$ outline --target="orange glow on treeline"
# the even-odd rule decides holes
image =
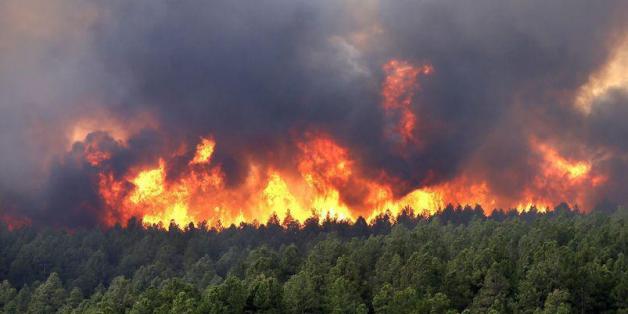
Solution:
[[[430,215],[449,204],[481,204],[488,209],[498,207],[515,208],[522,212],[533,206],[543,211],[562,197],[577,199],[578,191],[597,182],[590,174],[591,165],[584,161],[569,161],[548,145],[530,141],[542,160],[542,172],[530,187],[525,187],[518,199],[499,197],[492,192],[488,183],[483,180],[473,180],[463,175],[451,181],[428,187],[416,189],[400,197],[394,197],[391,185],[368,178],[362,174],[359,160],[352,158],[350,151],[324,133],[310,133],[297,144],[298,152],[297,170],[289,171],[261,167],[251,162],[249,175],[241,186],[234,188],[225,187],[225,175],[220,164],[212,161],[212,154],[221,147],[210,136],[200,139],[194,156],[188,164],[188,168],[174,180],[167,179],[168,160],[163,158],[154,166],[135,169],[122,179],[116,181],[110,173],[100,173],[100,193],[107,206],[106,225],[124,223],[132,217],[140,217],[147,224],[174,222],[181,225],[206,221],[209,225],[226,225],[243,223],[265,222],[274,215],[285,217],[288,213],[297,220],[304,221],[314,214],[324,217],[328,216],[343,220],[355,220],[360,216],[371,219],[388,211],[393,215],[398,215],[405,207],[411,207],[420,215]],[[358,202],[353,194],[360,194]],[[557,199],[545,195],[558,195]],[[546,189],[551,193],[541,193]]]

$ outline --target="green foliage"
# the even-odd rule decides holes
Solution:
[[[65,299],[65,292],[60,279],[57,273],[51,273],[47,280],[38,287],[34,292],[29,303],[27,312],[30,313],[37,314],[54,313],[62,306]]]
[[[569,302],[570,297],[568,292],[557,289],[550,293],[547,297],[545,301],[543,310],[537,310],[536,313],[551,314],[567,314],[572,312],[571,305],[567,302]]]
[[[12,302],[17,295],[17,292],[15,288],[13,288],[9,281],[5,280],[0,284],[0,308],[5,308],[8,304]]]
[[[133,219],[126,228],[117,227],[107,230],[76,230],[72,232],[26,228],[10,231],[0,228],[0,260],[0,309],[3,313],[383,313],[628,313],[628,237],[625,208],[605,213],[579,214],[563,209],[545,214],[534,212],[519,214],[499,212],[493,217],[484,217],[480,208],[448,207],[432,218],[416,217],[409,208],[396,219],[384,213],[368,226],[362,218],[353,224],[332,219],[313,217],[302,226],[292,218],[286,218],[282,225],[276,216],[269,224],[232,226],[220,230],[191,226],[181,229],[173,224],[167,230],[157,226],[144,227]]]
[[[253,280],[249,285],[247,307],[248,309],[257,313],[282,313],[282,293],[283,293],[281,284],[273,277],[267,277],[262,274]]]
[[[229,276],[223,283],[217,286],[210,286],[206,292],[203,300],[204,306],[209,313],[242,313],[246,305],[248,296],[247,289],[243,282],[235,276]]]
[[[305,271],[301,271],[290,278],[284,285],[283,301],[286,312],[291,313],[308,313],[317,312],[320,310],[322,302],[315,283],[311,275]]]

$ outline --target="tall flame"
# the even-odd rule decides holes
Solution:
[[[308,132],[296,141],[295,168],[275,167],[271,164],[258,164],[253,160],[248,161],[246,179],[236,187],[227,185],[223,165],[212,156],[222,148],[211,134],[199,139],[192,156],[185,147],[169,156],[162,156],[156,164],[135,166],[120,177],[100,165],[112,155],[100,150],[98,145],[86,145],[84,151],[86,162],[101,170],[99,177],[100,195],[108,208],[104,217],[106,224],[124,223],[133,216],[140,217],[147,223],[167,223],[171,221],[181,225],[205,221],[211,224],[224,225],[267,220],[275,214],[281,217],[289,215],[302,222],[313,214],[351,220],[361,216],[371,219],[388,211],[395,215],[408,206],[422,214],[429,215],[449,204],[480,204],[488,210],[498,207],[525,210],[533,205],[544,208],[563,200],[585,203],[582,192],[604,181],[605,177],[596,174],[591,161],[564,157],[549,143],[531,137],[529,145],[535,158],[531,161],[539,170],[517,195],[503,195],[480,173],[465,171],[450,180],[412,190],[404,195],[396,195],[394,186],[384,172],[379,176],[367,175],[361,159],[330,135],[322,132]],[[417,119],[413,105],[415,94],[419,87],[418,79],[423,75],[430,75],[434,70],[430,64],[417,66],[405,61],[392,60],[384,65],[386,77],[382,85],[382,107],[393,121],[387,135],[400,137],[402,145],[417,145]],[[181,170],[181,163],[171,167],[180,158],[189,158]],[[173,168],[177,168],[175,176],[169,173]]]
[[[420,75],[428,75],[432,74],[434,70],[432,66],[428,64],[419,66],[415,66],[406,61],[395,60],[391,60],[383,66],[386,77],[383,83],[382,90],[382,106],[389,117],[397,117],[398,120],[389,131],[389,135],[397,134],[401,139],[404,144],[415,141],[414,133],[417,126],[417,119],[412,106],[416,90],[419,88],[418,79]]]
[[[359,161],[351,158],[349,150],[324,134],[311,134],[303,141],[298,143],[299,152],[297,175],[272,169],[262,174],[256,165],[250,163],[251,174],[244,185],[237,189],[225,188],[224,177],[220,164],[213,163],[211,159],[216,143],[205,138],[201,139],[184,175],[172,181],[167,180],[167,160],[161,159],[156,167],[140,170],[121,180],[115,180],[112,175],[101,174],[100,194],[115,214],[110,216],[109,223],[124,222],[132,216],[139,216],[147,223],[153,223],[174,221],[179,224],[206,221],[212,223],[228,224],[246,221],[264,221],[274,214],[284,217],[288,213],[302,222],[314,212],[319,215],[351,220],[361,216],[372,218],[388,210],[395,214],[407,206],[426,214],[431,214],[448,203],[473,204],[480,203],[486,206],[508,206],[523,210],[533,205],[543,208],[552,204],[550,199],[544,197],[540,190],[547,189],[558,195],[571,195],[578,189],[593,184],[594,178],[590,176],[591,166],[587,161],[571,161],[563,157],[553,148],[547,144],[532,140],[533,147],[542,158],[541,172],[530,187],[525,187],[519,200],[504,199],[493,194],[488,184],[482,180],[472,180],[465,176],[434,186],[416,189],[400,197],[394,197],[392,186],[368,178],[362,174]],[[352,191],[362,191],[360,201],[350,202]],[[204,163],[209,167],[196,167],[200,162]]]

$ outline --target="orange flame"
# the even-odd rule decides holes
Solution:
[[[404,144],[415,141],[414,134],[417,124],[417,118],[412,108],[413,100],[416,90],[420,87],[417,80],[420,75],[429,75],[433,73],[433,67],[428,64],[419,66],[415,66],[406,61],[390,60],[383,67],[386,77],[382,86],[382,106],[388,115],[392,116],[399,115],[397,124],[389,132],[400,136]]]
[[[202,141],[198,145],[196,149],[196,153],[193,159],[189,164],[196,164],[209,163],[213,154],[216,142],[214,140],[209,138],[202,138]]]
[[[325,135],[318,134],[298,144],[300,151],[297,169],[300,176],[271,169],[262,174],[254,164],[250,164],[250,174],[243,186],[233,190],[225,187],[221,167],[210,162],[215,142],[202,139],[196,150],[196,154],[185,174],[172,182],[167,182],[167,162],[162,158],[156,167],[139,170],[121,180],[115,180],[111,174],[100,174],[100,194],[111,211],[106,219],[108,224],[123,223],[133,216],[142,217],[144,222],[153,223],[174,221],[178,224],[206,221],[212,223],[230,224],[245,221],[264,221],[274,214],[285,216],[289,210],[294,218],[302,221],[311,216],[313,212],[321,216],[328,216],[340,219],[355,219],[361,213],[371,217],[392,208],[408,206],[434,209],[442,203],[433,192],[417,190],[400,200],[394,201],[391,187],[366,179],[357,171],[356,161],[349,157],[349,151]],[[365,208],[350,208],[342,192],[354,184],[363,186],[366,192],[362,203]],[[209,168],[195,167],[200,161],[207,164]],[[369,207],[375,210],[366,212]]]
[[[193,159],[188,163],[188,168],[176,179],[169,181],[167,177],[168,162],[162,158],[154,168],[137,169],[123,179],[117,180],[110,174],[102,173],[100,177],[100,194],[110,209],[106,219],[108,224],[123,223],[133,216],[141,217],[145,223],[166,223],[173,221],[180,225],[205,221],[214,224],[236,224],[243,222],[265,221],[275,214],[281,217],[288,213],[297,220],[303,221],[314,213],[320,215],[352,220],[360,216],[371,218],[388,211],[395,215],[408,206],[426,215],[432,214],[449,203],[458,204],[480,204],[489,208],[503,206],[523,211],[535,205],[542,210],[558,198],[581,200],[579,192],[595,183],[600,177],[591,175],[591,164],[586,161],[572,161],[562,156],[548,144],[532,139],[531,146],[541,157],[540,172],[529,187],[524,187],[520,196],[515,198],[496,195],[486,181],[466,174],[438,185],[416,189],[400,197],[395,197],[391,185],[366,177],[358,160],[351,157],[350,151],[325,134],[308,134],[305,139],[297,144],[299,150],[296,173],[271,169],[263,171],[252,162],[249,166],[249,176],[239,188],[227,188],[224,183],[224,175],[220,164],[213,163],[212,156],[217,143],[208,137],[200,140]],[[548,190],[549,194],[541,191]]]
[[[563,200],[572,200],[581,204],[587,200],[584,191],[605,181],[605,177],[594,173],[592,161],[566,158],[550,145],[533,138],[529,141],[535,157],[533,163],[539,170],[517,195],[501,195],[482,174],[468,170],[447,181],[413,190],[404,195],[395,195],[393,185],[384,173],[375,177],[365,174],[365,167],[352,151],[324,133],[307,133],[296,145],[297,151],[294,169],[276,168],[269,164],[259,165],[253,160],[248,160],[248,174],[243,182],[236,187],[227,186],[221,163],[211,159],[219,145],[211,135],[199,139],[193,155],[185,167],[175,175],[169,174],[170,158],[186,156],[187,147],[181,147],[171,156],[163,156],[155,166],[137,166],[119,179],[104,169],[99,176],[100,194],[108,208],[103,219],[107,224],[124,223],[133,216],[140,217],[147,223],[167,223],[172,221],[180,225],[204,221],[216,225],[266,221],[275,214],[281,217],[289,214],[302,222],[313,214],[351,220],[360,216],[372,218],[388,211],[395,215],[408,206],[425,215],[432,214],[447,204],[482,204],[490,214],[490,209],[498,207],[513,208],[523,211],[534,205],[542,209]],[[382,86],[382,106],[389,117],[397,118],[388,135],[400,136],[403,144],[416,143],[417,118],[412,108],[419,77],[433,73],[432,65],[415,66],[405,61],[392,60],[383,66],[386,76]],[[112,156],[98,151],[98,145],[85,148],[85,159],[95,167]]]
[[[545,160],[544,171],[546,176],[566,176],[569,180],[581,179],[585,178],[591,170],[591,163],[584,161],[570,161],[563,157],[553,148],[547,144],[537,143],[533,140],[533,145],[535,144],[536,148],[543,156]]]

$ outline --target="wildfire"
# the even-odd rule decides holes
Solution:
[[[216,224],[228,224],[246,221],[264,221],[275,214],[281,217],[289,212],[295,218],[302,221],[314,214],[351,220],[362,214],[370,218],[389,209],[397,211],[406,206],[434,210],[443,204],[439,194],[431,191],[416,190],[399,200],[394,200],[391,187],[366,178],[359,173],[356,161],[350,158],[349,151],[324,134],[312,135],[299,144],[298,175],[271,170],[266,173],[260,173],[256,166],[252,164],[249,178],[241,188],[233,190],[225,187],[221,165],[212,163],[211,158],[216,142],[203,138],[197,146],[194,158],[189,163],[184,175],[171,182],[167,180],[167,160],[161,159],[156,167],[141,170],[120,180],[115,180],[111,174],[100,174],[100,193],[112,213],[107,220],[109,224],[123,223],[132,216],[142,217],[145,223],[172,222],[182,225],[192,222],[206,221]],[[355,185],[362,186],[365,190],[361,206],[353,207],[349,206],[344,193]],[[193,167],[200,163],[208,164],[208,168]]]
[[[493,207],[514,208],[522,211],[534,206],[542,209],[563,200],[585,201],[581,192],[604,181],[604,177],[594,173],[592,162],[588,160],[576,160],[562,156],[553,146],[532,137],[529,144],[536,158],[530,162],[540,170],[514,195],[501,194],[483,174],[470,169],[449,180],[410,191],[404,195],[395,195],[392,182],[383,171],[380,175],[366,174],[366,164],[347,147],[328,134],[321,132],[307,132],[302,137],[296,138],[293,168],[286,165],[260,164],[254,159],[248,160],[246,179],[234,187],[226,184],[226,174],[221,163],[212,158],[220,146],[211,134],[201,137],[193,147],[194,154],[186,147],[180,147],[170,155],[162,157],[153,164],[138,165],[117,176],[104,165],[112,154],[99,145],[98,138],[87,141],[83,147],[85,161],[100,171],[98,178],[100,195],[107,207],[102,219],[108,224],[124,223],[132,217],[141,217],[145,223],[168,223],[172,221],[180,225],[205,221],[213,225],[228,225],[243,222],[264,222],[274,215],[283,217],[288,214],[302,222],[313,214],[351,220],[360,216],[372,218],[389,211],[394,215],[409,206],[419,214],[430,215],[449,204],[481,204],[489,212]],[[417,66],[405,61],[392,60],[383,66],[386,76],[382,86],[382,107],[393,122],[386,132],[394,140],[400,138],[403,145],[417,145],[417,120],[413,106],[415,94],[419,87],[418,78],[429,75],[435,70],[428,64]]]
[[[350,150],[323,133],[310,133],[297,143],[298,153],[295,171],[268,169],[264,171],[254,163],[249,164],[249,176],[239,188],[227,188],[224,183],[224,174],[221,165],[211,160],[217,146],[212,137],[201,138],[187,167],[176,179],[168,180],[168,160],[161,158],[156,166],[132,171],[124,178],[117,180],[111,174],[100,173],[100,194],[109,208],[108,224],[123,223],[133,216],[141,217],[145,223],[166,223],[173,221],[180,225],[205,221],[212,224],[222,225],[237,224],[241,222],[265,221],[275,214],[280,217],[290,215],[301,222],[313,214],[351,220],[361,216],[371,219],[387,211],[397,215],[403,208],[410,207],[425,215],[429,215],[449,204],[481,204],[489,211],[495,207],[515,208],[522,212],[534,205],[541,210],[552,205],[557,196],[581,201],[579,191],[598,183],[601,177],[591,175],[592,167],[589,161],[573,161],[560,155],[558,151],[548,144],[532,138],[530,145],[541,159],[541,171],[528,186],[524,187],[518,197],[501,196],[495,193],[487,182],[480,177],[464,174],[447,182],[414,190],[400,197],[394,197],[392,186],[363,174],[360,160],[352,157]]]

